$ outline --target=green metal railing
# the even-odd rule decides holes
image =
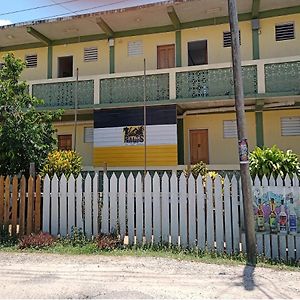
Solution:
[[[291,93],[300,94],[300,61],[296,61],[292,62],[280,63],[265,64],[265,73],[266,93]]]
[[[118,78],[100,79],[100,103],[121,103],[138,102],[142,102],[144,98],[144,76],[136,76],[132,77],[124,77]],[[153,75],[146,75],[146,101],[161,101],[169,99],[169,74],[157,74]]]
[[[202,70],[182,72],[176,73],[176,99],[193,98],[220,97],[230,96],[234,94],[233,79],[232,68],[222,68],[220,69],[216,69]],[[257,66],[246,66],[242,68],[243,72],[244,88],[244,92],[245,96],[248,96],[257,94]]]
[[[33,96],[44,100],[44,104],[40,105],[40,107],[61,107],[72,108],[75,106],[76,90],[76,81],[68,82],[47,83],[39,84],[33,84],[32,88],[32,92]],[[94,104],[94,82],[95,81],[91,80],[78,81],[78,108],[85,106],[92,105]]]

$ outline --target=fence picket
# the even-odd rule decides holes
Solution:
[[[293,235],[288,235],[288,241],[287,239],[288,247],[288,260],[291,261],[295,261],[295,240]]]
[[[179,180],[179,196],[180,216],[179,220],[180,222],[180,246],[182,247],[186,247],[187,245],[187,189],[186,178],[184,174],[182,173]]]
[[[99,199],[98,194],[99,196],[98,180],[99,180],[98,176],[98,172],[95,172],[95,174],[93,180],[93,200],[92,205],[93,205],[92,209],[93,213],[93,222],[92,220],[93,234],[95,236],[97,236],[99,232],[99,219],[98,221],[99,215]],[[116,183],[116,187],[117,189],[117,185]]]
[[[188,202],[187,200],[188,206],[188,241],[189,247],[194,248],[196,245],[197,240],[196,237],[196,205],[195,184],[195,180],[193,175],[190,175],[188,181]]]
[[[258,255],[262,255],[263,253],[263,234],[261,233],[256,233],[257,249],[257,251]]]
[[[199,249],[204,250],[205,250],[206,243],[205,234],[206,230],[205,215],[205,197],[203,183],[202,177],[200,174],[197,179],[197,245]]]
[[[145,233],[146,243],[151,243],[152,241],[152,227],[153,229],[152,220],[152,190],[151,186],[152,180],[150,175],[147,171],[147,173],[144,180],[145,188]]]
[[[110,179],[110,184],[109,209],[110,223],[109,232],[111,233],[115,233],[117,229],[117,178],[115,173],[113,173]]]
[[[51,185],[49,177],[47,173],[43,181],[43,211],[42,228],[43,232],[49,233],[51,232],[50,225],[50,213],[52,213],[50,205],[50,185]],[[22,232],[24,232],[25,212],[25,202],[26,182],[25,177],[22,177],[21,184],[21,210],[22,215],[20,215],[21,220],[20,224]]]
[[[28,197],[27,216],[27,220],[26,225],[27,223],[26,230],[26,234],[28,235],[32,233],[33,227],[33,215],[34,197],[34,181],[32,176],[30,176],[28,182]]]
[[[12,223],[11,221],[12,226],[11,230],[11,234],[14,235],[16,234],[17,226],[17,221],[18,203],[18,180],[17,176],[14,176],[13,178],[12,195]]]
[[[126,234],[126,179],[124,175],[124,173],[122,173],[119,179],[119,196],[118,200],[119,200],[118,210],[120,229],[120,235],[121,241],[124,241],[124,238]]]
[[[170,180],[171,186],[171,244],[174,245],[178,245],[178,181],[177,176],[175,172],[172,172],[172,175]]]
[[[5,204],[4,199],[4,177],[2,176],[0,176],[0,229],[1,231],[4,223],[4,202]]]
[[[136,175],[136,240],[138,245],[142,245],[143,241],[143,185],[141,173],[138,173],[137,177]]]
[[[265,257],[270,258],[272,257],[271,252],[271,238],[269,233],[265,233],[264,236],[264,253]]]
[[[109,179],[106,173],[104,173],[103,176],[103,201],[101,213],[101,232],[104,234],[108,234],[109,232]]]
[[[76,226],[78,229],[83,231],[84,227],[83,222],[82,205],[82,195],[83,197],[82,190],[82,176],[80,173],[79,175],[76,179]]]
[[[213,251],[214,249],[214,219],[213,212],[214,214],[213,201],[213,189],[212,180],[210,176],[208,174],[206,177],[206,184],[207,204],[207,246],[209,251]]]
[[[25,219],[26,199],[26,180],[24,175],[23,175],[20,182],[20,202],[19,221],[19,235],[22,236],[25,234]],[[48,222],[48,226],[47,228],[48,230],[44,232],[49,232],[49,218],[50,204],[48,201],[48,208],[47,215],[48,219],[46,219],[46,222]],[[50,187],[49,189],[49,193],[50,195]],[[47,197],[49,198],[49,195],[46,196]],[[49,181],[48,184],[50,184]]]
[[[92,183],[90,174],[87,174],[87,175],[85,179],[84,202],[84,217],[85,215],[84,222],[85,233],[88,238],[90,238],[92,235],[92,194],[91,183]]]
[[[67,235],[67,214],[68,216],[67,209],[67,181],[65,176],[64,173],[61,177],[60,182],[60,200],[59,205],[60,203],[59,209],[60,215],[59,213],[60,219],[60,234],[62,237],[66,237]]]
[[[271,245],[272,255],[272,259],[278,260],[279,256],[278,249],[278,235],[276,234],[271,234]]]
[[[232,252],[232,237],[231,220],[232,218],[231,211],[230,183],[228,176],[226,176],[224,182],[224,200],[225,220],[225,234],[226,248],[226,252],[227,254],[231,254]]]
[[[68,230],[67,228],[68,234],[72,234],[74,230],[75,224],[75,207],[76,209],[75,202],[75,179],[73,175],[72,173],[68,180],[67,185],[68,190],[67,197],[68,217]]]
[[[55,173],[53,179],[52,177],[51,186],[51,234],[55,236],[59,233],[58,230],[58,223],[59,217],[58,219],[59,214],[58,207],[58,179],[56,174]]]
[[[161,243],[161,204],[160,193],[161,189],[160,184],[160,180],[159,175],[155,172],[153,179],[153,227],[154,243],[157,244]]]
[[[165,173],[162,178],[162,242],[168,244],[169,242],[169,229],[170,225],[169,212],[169,178],[165,171]]]
[[[127,180],[127,186],[128,190],[127,197],[127,210],[128,230],[128,243],[129,245],[133,245],[134,243],[134,186],[135,182],[134,181],[134,177],[132,173],[131,172]]]
[[[224,249],[224,238],[223,217],[223,203],[222,190],[222,186],[221,177],[218,175],[215,179],[214,183],[215,185],[215,203],[216,223],[216,248],[218,253],[223,253]]]
[[[299,260],[300,258],[300,236],[296,236],[296,244],[295,242],[296,248],[296,260]]]
[[[269,186],[275,186],[276,184],[275,177],[274,179],[273,173],[270,177],[269,182]],[[266,186],[266,183],[265,184]]]
[[[243,195],[242,190],[241,177],[238,182],[239,190],[239,197],[240,213],[241,230],[242,231],[243,231],[245,227],[244,226],[244,210]]]
[[[286,260],[287,258],[286,247],[287,249],[287,245],[286,241],[287,243],[286,237],[287,239],[286,235],[279,235],[279,251],[280,259],[282,260]]]
[[[9,218],[10,202],[10,180],[9,176],[7,176],[5,182],[5,191],[4,208],[4,221],[5,231],[8,231],[9,222]]]
[[[231,201],[232,207],[232,225],[233,245],[233,252],[235,253],[239,253],[240,249],[240,238],[239,225],[238,206],[238,191],[237,180],[235,176],[233,176],[231,182],[231,193],[232,203]]]
[[[35,208],[34,212],[35,214],[34,218],[35,222],[35,232],[38,233],[41,229],[41,177],[39,176],[37,176],[36,181],[36,191]]]

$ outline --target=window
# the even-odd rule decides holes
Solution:
[[[190,66],[199,65],[208,64],[207,44],[207,40],[202,40],[204,41],[198,41],[188,42],[188,65]]]
[[[94,132],[94,128],[90,127],[85,127],[84,130],[84,143],[93,143]]]
[[[143,54],[143,45],[142,41],[136,41],[134,42],[128,42],[128,56],[138,56]]]
[[[300,116],[296,116],[298,117],[285,117],[281,118],[281,135],[284,136],[299,136],[300,134]]]
[[[68,77],[73,77],[73,56],[67,56],[65,57],[58,57],[58,76],[59,78]]]
[[[61,150],[72,150],[72,135],[70,134],[66,134],[68,135],[58,135],[58,149]]]
[[[86,62],[97,61],[98,59],[98,48],[96,47],[91,47],[87,48],[84,48],[84,62]]]
[[[34,55],[27,55],[25,56],[25,60],[26,68],[36,68],[37,66],[37,54],[32,54]]]
[[[291,22],[289,23],[275,25],[275,35],[276,41],[280,41],[293,39],[295,38],[294,29],[294,23]]]
[[[237,136],[237,125],[236,120],[224,120],[223,123],[223,137],[226,138],[236,138]]]
[[[231,32],[229,31],[225,32],[223,32],[223,47],[231,47]],[[241,33],[239,30],[239,42],[241,46]]]

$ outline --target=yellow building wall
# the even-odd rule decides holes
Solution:
[[[28,55],[32,55],[37,54],[37,67],[35,68],[25,68],[21,75],[21,80],[28,80],[26,81],[35,80],[46,79],[47,77],[47,68],[48,50],[45,46],[44,48],[38,48],[22,50],[10,51],[9,52],[13,53],[15,56],[25,62],[25,56]],[[3,56],[8,52],[1,52],[0,55],[0,61],[3,61]]]
[[[260,49],[260,58],[273,58],[280,57],[293,56],[300,55],[300,14],[292,14],[294,15],[283,16],[271,18],[261,19],[260,24],[261,28],[259,37]],[[278,24],[286,23],[289,22],[295,22],[295,39],[291,40],[281,41],[276,42],[275,38],[275,25]]]
[[[230,165],[239,163],[237,147],[237,138],[223,138],[223,121],[228,120],[235,120],[235,113],[225,113],[223,114],[206,114],[186,116],[183,121],[184,125],[184,142],[185,164],[189,164],[190,149],[189,142],[189,130],[196,129],[208,129],[209,157],[209,164],[215,165],[219,164],[220,165],[228,164]],[[246,115],[246,120],[248,132],[248,142],[250,151],[255,147],[256,143],[255,112],[248,112]]]
[[[294,152],[300,156],[300,136],[281,136],[281,117],[289,117],[300,116],[300,109],[295,109],[293,110],[280,110],[263,112],[264,132],[264,141],[266,146],[270,147],[276,144],[280,149],[285,150],[291,149]]]
[[[84,128],[87,127],[93,127],[93,123],[87,123],[83,124],[78,124],[77,127],[77,147],[76,151],[82,156],[82,163],[84,167],[91,166],[93,165],[93,143],[84,143]],[[74,146],[74,126],[72,125],[60,125],[56,123],[54,126],[56,130],[56,135],[72,134],[72,143]]]
[[[58,57],[67,56],[73,56],[73,73],[75,77],[77,67],[79,70],[79,76],[97,75],[101,74],[105,74],[109,73],[109,49],[107,40],[101,40],[97,41],[87,42],[82,43],[61,45],[53,47],[53,60],[52,64],[53,68],[53,78],[58,78]],[[98,47],[98,60],[90,62],[84,62],[84,49],[89,47]]]
[[[208,63],[211,64],[231,62],[231,47],[223,47],[223,32],[230,31],[229,24],[222,24],[218,25],[203,27],[199,27],[190,29],[182,30],[182,66],[188,66],[188,42],[202,40],[207,40],[208,56]],[[238,25],[240,25],[241,37],[241,52],[242,60],[252,60],[252,36],[251,21],[246,22],[242,22]]]
[[[157,46],[171,44],[175,44],[175,32],[168,32],[170,33],[165,33],[145,35],[130,37],[119,38],[115,40],[115,73],[123,72],[138,71],[142,71],[144,67],[144,58],[146,58],[147,68],[149,70],[153,70],[157,69]],[[134,56],[128,56],[128,42],[136,42],[140,40],[143,44],[143,54]]]

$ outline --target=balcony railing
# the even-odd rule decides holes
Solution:
[[[76,82],[74,78],[66,78],[35,81],[29,83],[29,90],[36,97],[44,100],[43,107],[49,108],[53,107],[74,108],[76,93],[77,89],[78,108],[92,107],[96,105],[125,104],[143,102],[144,88],[144,80],[142,71],[125,73],[81,77],[76,88]],[[175,102],[195,100],[228,99],[234,96],[232,66],[226,62],[225,64],[207,65],[148,71],[146,78],[146,100],[150,102],[164,102],[168,100]],[[261,96],[284,95],[300,95],[300,56],[273,59],[257,60],[243,62],[244,95],[250,98]]]

